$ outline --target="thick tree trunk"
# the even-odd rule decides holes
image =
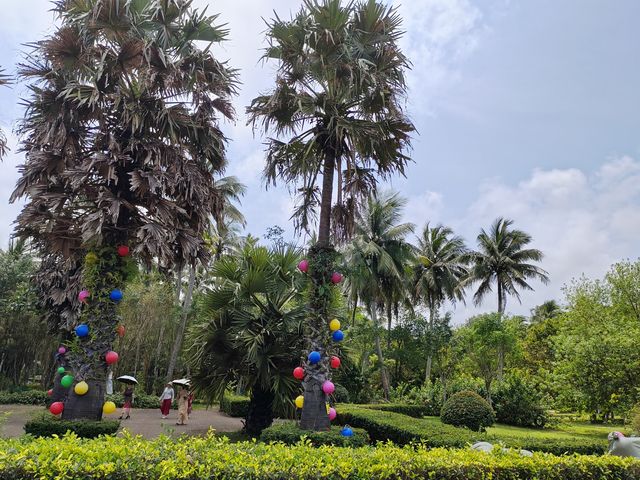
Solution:
[[[260,435],[264,429],[270,426],[273,421],[273,411],[274,393],[269,389],[264,389],[257,385],[252,388],[249,407],[245,421],[244,431],[255,438]]]
[[[380,364],[381,381],[383,390],[383,395],[385,400],[389,400],[389,394],[390,388],[388,376],[381,347],[380,336],[377,329],[378,325],[377,315],[375,307],[370,308],[371,315],[374,325],[376,328],[375,341],[375,345],[376,353],[378,357]]]
[[[166,378],[166,382],[170,382],[172,379],[177,361],[178,356],[181,350],[186,326],[190,311],[193,295],[195,281],[196,267],[191,265],[188,288],[184,302],[181,317],[181,321],[177,332],[169,362]]]
[[[95,420],[102,420],[102,412],[106,391],[106,386],[104,381],[92,380],[86,380],[89,386],[88,392],[82,396],[78,395],[71,388],[69,392],[62,415],[63,420],[76,420],[80,419]]]

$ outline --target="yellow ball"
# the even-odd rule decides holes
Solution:
[[[106,414],[111,414],[115,412],[116,410],[116,405],[113,401],[108,401],[104,403],[103,408],[103,413]]]
[[[340,329],[341,325],[341,324],[339,320],[334,318],[335,319],[331,320],[329,326],[331,331],[336,331]]]
[[[97,263],[98,261],[98,256],[93,252],[89,252],[85,257],[85,263],[89,265],[93,265]]]
[[[89,388],[88,384],[86,382],[82,381],[78,383],[77,383],[74,388],[74,392],[78,395],[84,395],[88,392]]]
[[[326,411],[328,415],[329,413],[330,407],[329,403],[326,403]]]
[[[295,399],[295,403],[296,407],[300,409],[303,408],[304,401],[304,397],[301,395]]]

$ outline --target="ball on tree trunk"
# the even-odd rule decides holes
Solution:
[[[320,353],[316,351],[312,351],[308,356],[308,359],[311,364],[317,364],[321,359],[321,355]]]
[[[85,263],[88,265],[93,265],[97,263],[98,261],[98,256],[93,252],[89,252],[85,257]]]
[[[65,368],[61,366],[57,369],[57,373],[62,374],[66,373],[65,372]]]
[[[301,367],[296,367],[293,371],[293,375],[295,379],[302,380],[304,377],[304,369]]]
[[[344,333],[340,330],[335,330],[337,331],[333,332],[332,337],[334,341],[339,342],[343,340],[344,338]]]
[[[53,415],[58,415],[62,413],[64,409],[64,404],[61,402],[55,402],[50,405],[49,410]]]
[[[81,396],[86,394],[88,392],[89,388],[88,384],[86,382],[82,381],[78,383],[74,386],[74,391],[76,394]]]
[[[119,357],[118,353],[117,353],[113,351],[108,351],[105,356],[105,360],[108,365],[111,365],[117,362]]]
[[[66,352],[66,348],[63,346],[62,346],[58,348],[58,353],[62,355],[64,355]]]
[[[90,292],[87,290],[81,290],[78,295],[78,299],[81,303],[85,303],[90,296]]]
[[[306,273],[308,270],[309,266],[309,262],[307,260],[303,260],[298,264],[298,268],[301,272]]]
[[[328,395],[331,395],[335,390],[335,385],[330,381],[328,380],[323,383],[322,388],[323,392]]]
[[[123,293],[120,289],[115,289],[111,291],[110,295],[110,299],[116,303],[119,303],[123,298]]]
[[[88,336],[89,332],[89,327],[85,324],[81,324],[76,327],[75,330],[76,335],[81,338]]]
[[[69,388],[73,384],[74,378],[72,375],[65,375],[61,380],[61,385],[65,388]]]
[[[116,411],[116,407],[115,403],[111,401],[108,401],[104,403],[103,408],[103,413],[106,414],[111,414],[115,412]]]
[[[332,356],[330,362],[330,366],[335,369],[339,368],[341,364],[341,362],[340,358],[336,356]]]
[[[328,414],[329,416],[329,420],[332,421],[336,418],[337,414],[336,410],[332,407],[331,407]]]
[[[334,272],[331,277],[331,280],[333,284],[338,284],[342,281],[343,277],[339,272]]]
[[[116,331],[119,337],[124,337],[125,333],[125,328],[123,325],[119,325],[116,329]]]
[[[53,389],[49,389],[47,392],[47,394],[50,398],[53,394]]]
[[[341,324],[339,320],[334,318],[334,319],[331,320],[329,326],[331,331],[336,331],[340,329],[341,325]]]
[[[295,402],[294,402],[297,408],[302,409],[304,404],[304,397],[301,395],[295,399]]]
[[[130,252],[129,247],[125,245],[122,245],[117,248],[117,252],[119,256],[124,257],[128,256]]]

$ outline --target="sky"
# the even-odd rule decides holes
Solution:
[[[527,315],[531,308],[549,299],[563,300],[562,287],[582,274],[595,279],[604,275],[612,263],[625,259],[637,260],[640,253],[640,33],[636,22],[640,15],[640,2],[633,0],[528,0],[406,0],[395,3],[404,18],[405,35],[401,45],[414,66],[409,74],[408,111],[417,128],[406,178],[398,177],[382,188],[397,190],[406,198],[405,221],[415,223],[417,232],[428,222],[450,226],[474,248],[480,228],[488,228],[497,216],[514,219],[514,227],[528,232],[545,257],[541,264],[552,280],[546,285],[533,281],[535,292],[522,292],[520,305],[515,298],[508,299],[507,312]],[[244,108],[254,96],[269,89],[275,68],[260,62],[266,20],[276,11],[282,18],[297,10],[301,0],[195,0],[195,6],[206,7],[231,29],[229,41],[214,53],[240,70],[243,84],[236,102],[238,122],[222,124],[230,140],[228,175],[236,175],[249,189],[241,204],[251,233],[260,237],[272,224],[284,227],[288,238],[295,238],[290,218],[293,202],[286,189],[265,189],[261,177],[264,156],[262,138],[247,126]],[[25,44],[39,39],[54,28],[48,0],[0,0],[4,19],[0,31],[0,64],[11,74]],[[21,204],[7,204],[22,161],[15,148],[18,140],[11,130],[24,111],[19,99],[27,94],[23,86],[0,89],[0,127],[7,133],[13,150],[0,167],[0,245],[6,245]],[[472,315],[497,309],[497,299],[491,296],[480,306],[458,304],[453,311],[456,324]]]

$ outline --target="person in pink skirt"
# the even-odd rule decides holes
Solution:
[[[172,404],[174,397],[174,391],[171,384],[167,383],[162,394],[159,398],[161,403],[161,408],[162,418],[165,419],[167,418],[171,409]]]

